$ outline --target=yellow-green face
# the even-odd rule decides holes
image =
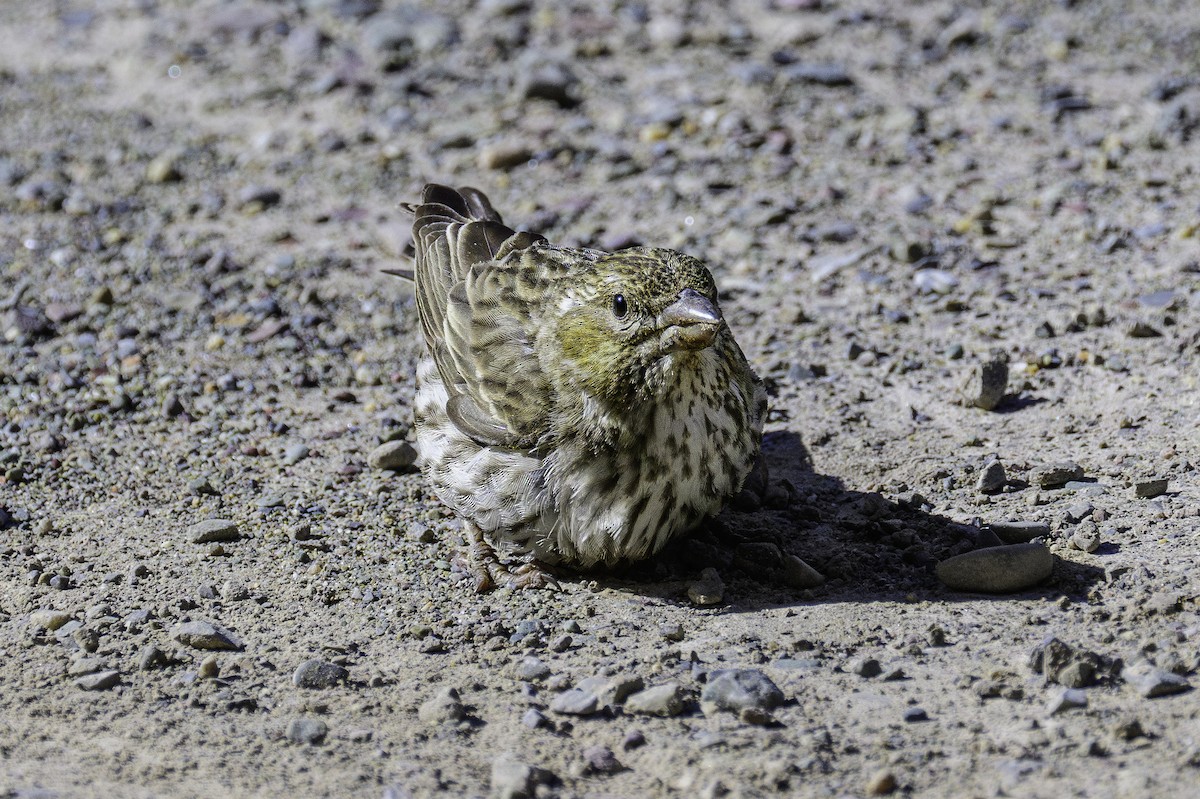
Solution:
[[[712,344],[723,323],[717,303],[716,288],[710,273],[698,260],[670,250],[638,248],[609,255],[571,277],[556,318],[556,334],[570,375],[594,396],[613,402],[632,399],[644,382],[645,372],[654,362],[671,353],[702,350]]]

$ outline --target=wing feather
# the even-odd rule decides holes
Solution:
[[[507,228],[484,194],[473,188],[454,189],[432,183],[424,189],[422,203],[414,208],[415,279],[418,310],[429,348],[450,396],[446,412],[458,427],[481,444],[528,448],[535,446],[546,425],[549,388],[533,345],[534,330],[529,308],[514,304],[513,285],[522,279],[521,271],[531,269],[530,252],[545,241],[544,237]]]

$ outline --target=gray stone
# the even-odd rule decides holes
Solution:
[[[532,158],[533,153],[530,147],[522,142],[516,141],[506,141],[493,143],[482,148],[478,156],[478,164],[480,168],[488,170],[508,170],[526,163]]]
[[[107,663],[103,658],[97,657],[79,657],[71,662],[67,669],[68,676],[80,676],[92,674],[106,670]]]
[[[799,62],[787,66],[782,73],[789,81],[814,84],[831,87],[850,86],[854,84],[854,80],[843,65],[831,63],[821,63]]]
[[[31,624],[51,632],[57,631],[65,625],[71,620],[71,615],[62,611],[46,609],[31,612],[30,619]]]
[[[433,697],[422,704],[418,709],[418,718],[424,723],[434,726],[461,721],[466,717],[466,710],[461,702],[459,693],[454,687],[443,687]]]
[[[214,650],[237,651],[244,649],[244,643],[230,631],[208,622],[200,621],[194,621],[177,625],[172,632],[172,637],[184,645],[203,650]]]
[[[115,670],[107,670],[88,674],[75,680],[75,684],[84,691],[96,691],[107,690],[117,685],[120,679],[120,672]]]
[[[1163,478],[1136,482],[1134,486],[1134,493],[1137,498],[1155,498],[1167,492],[1169,483],[1167,479]]]
[[[295,671],[293,677],[293,682],[295,686],[308,689],[327,689],[347,681],[350,672],[341,666],[318,659],[311,659],[302,663]]]
[[[310,451],[307,445],[300,443],[295,443],[288,446],[285,450],[283,460],[286,465],[293,465],[307,457]]]
[[[701,607],[720,604],[724,598],[724,584],[716,570],[710,566],[701,571],[700,578],[688,586],[687,592],[689,600],[694,604]]]
[[[191,542],[197,544],[219,542],[229,542],[238,540],[240,536],[238,525],[234,521],[226,519],[210,519],[192,525],[188,529],[188,535]]]
[[[770,710],[784,703],[784,696],[781,690],[761,671],[754,669],[725,669],[709,672],[708,681],[701,693],[701,708],[707,716],[717,711],[727,711],[739,713],[746,708],[753,708],[761,710]]]
[[[815,588],[819,587],[825,583],[825,577],[809,564],[794,554],[784,554],[781,559],[783,582],[791,588],[802,590]]]
[[[614,753],[609,747],[597,744],[585,748],[582,753],[589,772],[604,774],[613,774],[624,770],[625,766],[619,762]]]
[[[1064,688],[1051,700],[1047,707],[1047,714],[1056,715],[1072,709],[1088,707],[1088,699],[1084,690],[1077,688]]]
[[[522,724],[531,729],[537,729],[543,727],[551,727],[553,726],[548,717],[540,711],[535,708],[530,708],[522,715]]]
[[[1188,691],[1191,687],[1189,681],[1184,677],[1156,667],[1146,662],[1142,662],[1124,668],[1121,673],[1122,679],[1133,687],[1142,697],[1151,698],[1171,695]]]
[[[573,688],[557,695],[550,704],[550,710],[556,713],[564,715],[590,715],[596,712],[600,705],[599,700],[593,693],[577,688]]]
[[[1094,506],[1088,502],[1077,502],[1072,504],[1065,510],[1065,518],[1069,523],[1076,524],[1091,516],[1094,510]]]
[[[282,198],[282,193],[277,189],[272,187],[259,185],[249,185],[239,191],[237,199],[239,208],[249,212],[261,210],[278,204]]]
[[[1032,587],[1046,580],[1052,574],[1055,556],[1042,543],[1029,543],[979,549],[946,559],[937,564],[936,571],[939,580],[948,587],[955,590],[989,593],[1003,593],[1019,591]]]
[[[1034,483],[1041,488],[1048,489],[1061,487],[1072,481],[1080,480],[1084,475],[1084,469],[1078,464],[1070,461],[1038,466],[1032,470],[1031,478]]]
[[[1042,674],[1046,683],[1057,683],[1067,688],[1085,688],[1096,684],[1102,675],[1111,673],[1111,662],[1097,653],[1087,650],[1073,647],[1053,636],[1048,636],[1030,654],[1029,665],[1034,672]]]
[[[551,672],[551,668],[538,658],[530,656],[523,659],[517,667],[517,674],[519,679],[532,682],[542,680],[550,676]]]
[[[644,681],[640,676],[618,675],[611,677],[599,676],[588,678],[582,681],[575,687],[582,691],[594,695],[601,706],[623,703],[628,696],[644,689]]]
[[[1027,543],[1037,538],[1044,538],[1050,534],[1050,526],[1042,522],[1022,521],[1015,522],[990,522],[986,527],[998,536],[1000,540],[1007,544]]]
[[[848,671],[868,679],[876,677],[883,673],[882,667],[877,659],[867,657],[851,661],[848,665]]]
[[[531,766],[519,760],[512,753],[504,753],[495,759],[492,765],[490,785],[490,799],[533,799],[539,786],[553,784],[556,780],[553,774],[547,770]]]
[[[412,467],[416,462],[418,455],[412,444],[406,441],[400,440],[385,443],[373,450],[368,457],[368,465],[374,469],[398,471]]]
[[[156,646],[152,644],[148,644],[139,652],[138,665],[139,670],[146,671],[152,670],[167,665],[169,660],[166,654]]]
[[[1076,549],[1089,553],[1095,552],[1100,547],[1101,541],[1100,533],[1096,524],[1092,522],[1085,522],[1078,527],[1073,533],[1069,541],[1070,545]]]
[[[298,744],[316,745],[322,743],[328,734],[328,726],[324,721],[305,717],[294,718],[289,724],[286,733],[287,739]]]
[[[995,354],[988,360],[972,366],[963,381],[960,391],[964,404],[990,411],[997,407],[1006,394],[1009,376],[1009,367],[1007,355]]]
[[[1004,466],[999,460],[993,460],[986,464],[979,474],[976,484],[976,489],[979,493],[992,494],[1001,491],[1007,483],[1007,478]]]
[[[683,712],[685,705],[686,694],[682,686],[674,682],[670,682],[651,687],[633,694],[627,698],[624,704],[624,709],[627,713],[668,717],[676,716]]]

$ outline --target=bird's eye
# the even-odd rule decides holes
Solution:
[[[613,297],[612,304],[612,308],[614,316],[619,319],[623,319],[628,314],[628,306],[625,297],[621,294],[617,294]]]

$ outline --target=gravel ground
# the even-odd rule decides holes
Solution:
[[[1191,797],[1200,765],[1200,632],[1195,571],[1200,515],[1200,19],[1192,2],[877,3],[799,0],[629,2],[295,0],[253,3],[116,0],[104,3],[0,3],[0,699],[0,796],[644,796]],[[421,344],[411,292],[379,270],[402,264],[410,238],[399,206],[430,180],[479,186],[512,223],[573,246],[676,246],[712,265],[732,328],[773,395],[765,449],[772,476],[762,499],[748,497],[654,561],[618,572],[566,576],[563,591],[476,594],[454,564],[462,533],[411,465],[410,407]]]

